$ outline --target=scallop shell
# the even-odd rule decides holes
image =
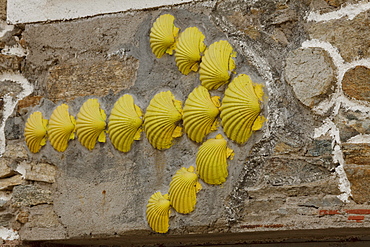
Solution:
[[[108,127],[108,131],[111,141],[115,148],[122,152],[126,152],[130,151],[132,144],[135,140],[140,140],[140,134],[142,131],[141,127],[143,122],[142,117],[143,114],[141,110],[138,106],[134,104],[134,100],[132,96],[128,94],[125,94],[117,100],[111,112],[109,119]]]
[[[225,95],[222,101],[221,112],[222,125],[225,133],[230,139],[240,144],[242,144],[246,142],[254,131],[260,129],[265,121],[264,117],[259,116],[261,110],[259,101],[262,101],[263,91],[261,85],[255,84],[251,81],[250,77],[244,74],[241,74],[233,80],[225,91]]]
[[[81,144],[91,151],[94,148],[97,141],[101,142],[105,142],[106,138],[105,133],[106,119],[106,115],[104,110],[100,109],[99,103],[97,99],[88,99],[81,107],[79,112],[77,115],[76,126],[77,136]]]
[[[176,100],[174,96],[169,90],[165,92],[160,92],[154,96],[146,110],[144,118],[144,128],[148,139],[152,146],[160,150],[171,148],[173,139],[182,135],[182,128],[177,124],[181,121],[182,117],[181,101]]]
[[[203,143],[199,148],[196,159],[197,171],[201,179],[207,183],[216,185],[221,184],[225,182],[228,176],[227,163],[227,158],[233,159],[233,151],[227,147],[227,142],[220,133],[215,137],[217,138],[210,139]]]
[[[230,73],[235,69],[235,61],[231,58],[236,56],[236,52],[234,52],[232,47],[226,40],[221,40],[210,45],[208,49],[206,50],[201,62],[199,71],[201,84],[210,90],[218,88],[224,84],[228,83],[230,77]]]
[[[178,212],[183,214],[187,214],[193,211],[195,207],[196,203],[196,193],[201,189],[201,185],[198,181],[198,177],[196,173],[194,173],[194,167],[191,166],[187,169],[184,167],[178,170],[174,176],[172,177],[172,181],[170,182],[169,195],[172,207]]]
[[[193,71],[197,71],[199,67],[199,63],[201,59],[202,54],[206,48],[204,41],[205,37],[201,31],[196,27],[189,27],[182,32],[179,37],[176,49],[175,57],[177,66],[182,74],[186,75]]]
[[[199,86],[192,91],[185,102],[184,108],[183,121],[184,129],[190,139],[194,141],[199,143],[203,141],[204,137],[211,132],[216,130],[219,124],[218,120],[216,118],[220,112],[219,110],[220,104],[219,100],[219,96],[210,97],[208,90],[204,86]]]
[[[161,192],[155,192],[150,198],[147,205],[146,216],[149,226],[156,232],[161,233],[165,233],[168,231],[169,225],[170,203],[168,199],[168,194],[162,195]]]
[[[175,17],[169,14],[165,14],[160,16],[159,16],[153,24],[150,34],[150,45],[153,52],[157,58],[161,57],[166,53],[172,55],[175,48],[177,38],[179,30],[174,24]]]
[[[68,109],[68,105],[62,104],[55,109],[50,117],[48,129],[50,143],[56,150],[60,152],[64,152],[68,146],[68,141],[75,138],[75,134],[74,136],[76,122],[74,117],[69,114]]]
[[[40,151],[41,147],[45,145],[46,144],[47,136],[47,129],[48,121],[47,119],[43,119],[42,113],[40,112],[33,112],[26,121],[24,133],[26,143],[28,147],[31,152],[36,153]]]

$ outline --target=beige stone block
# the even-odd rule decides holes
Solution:
[[[22,174],[25,180],[40,181],[40,182],[53,183],[55,182],[56,168],[56,167],[47,163],[28,163],[25,161],[23,162],[22,162],[18,165],[17,170],[18,171]]]
[[[25,144],[24,140],[20,141],[8,141],[6,147],[5,154],[4,152],[3,157],[7,157],[13,159],[27,159],[28,157],[28,152],[26,148],[26,144]]]
[[[15,172],[7,165],[10,164],[11,160],[6,158],[0,158],[0,178],[3,178],[11,176],[15,174]]]
[[[0,179],[0,190],[11,190],[14,186],[22,184],[23,180],[21,175],[16,175],[8,178]]]
[[[313,107],[326,98],[330,94],[335,81],[335,68],[329,54],[324,50],[320,48],[307,48],[305,49],[299,49],[295,50],[289,54],[286,60],[285,75],[286,81],[291,85],[296,96],[305,106]]]

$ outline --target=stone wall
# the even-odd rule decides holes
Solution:
[[[353,229],[368,229],[370,225],[370,33],[370,4],[366,1],[317,0],[295,1],[272,0],[268,1],[199,1],[167,7],[110,14],[77,20],[8,25],[5,21],[5,1],[0,0],[0,105],[1,109],[0,148],[0,237],[8,241],[20,240],[29,241],[108,239],[125,239],[141,245],[140,238],[155,242],[166,241],[152,231],[146,222],[145,211],[149,197],[156,191],[167,193],[171,178],[179,168],[194,165],[197,151],[200,145],[193,142],[185,135],[176,139],[171,149],[159,151],[153,148],[143,132],[140,142],[136,140],[130,153],[116,151],[108,137],[106,143],[98,143],[91,152],[81,145],[77,139],[71,140],[66,152],[58,152],[48,143],[36,154],[29,152],[23,135],[25,123],[32,112],[39,111],[48,119],[55,108],[62,103],[69,104],[71,115],[76,116],[86,99],[97,98],[108,116],[116,100],[125,93],[133,94],[136,103],[144,111],[155,94],[169,89],[183,103],[191,91],[200,84],[198,72],[184,75],[179,72],[173,56],[166,55],[158,60],[151,51],[149,41],[150,28],[159,15],[169,13],[176,17],[175,23],[181,30],[196,25],[206,36],[205,42],[207,46],[218,40],[228,40],[236,51],[236,75],[246,73],[256,82],[264,85],[265,100],[262,113],[267,119],[261,130],[255,132],[244,146],[229,140],[228,144],[235,152],[234,159],[229,162],[227,181],[219,187],[202,183],[203,189],[198,193],[195,211],[187,215],[171,211],[169,232],[164,236],[182,243],[197,242],[186,237],[192,234],[205,243],[212,240],[201,237],[238,234],[236,238],[243,239],[240,234],[271,232],[298,232],[302,230],[333,229],[340,236],[348,237]],[[212,237],[216,243],[235,243],[237,239]],[[211,93],[222,97],[226,86]],[[223,132],[221,127],[210,137]],[[341,229],[348,229],[348,235],[341,233]]]

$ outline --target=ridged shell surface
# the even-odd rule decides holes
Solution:
[[[76,127],[77,136],[80,143],[88,149],[91,150],[94,148],[97,141],[101,142],[105,142],[106,138],[105,133],[106,119],[106,115],[104,111],[100,107],[100,105],[97,99],[88,99],[81,107],[79,113],[77,114]]]
[[[47,136],[47,128],[48,120],[44,119],[41,112],[33,112],[26,121],[24,133],[26,143],[28,147],[31,152],[36,153],[40,151],[41,147],[45,145],[46,144]]]
[[[169,14],[166,14],[159,16],[153,24],[150,34],[150,44],[152,51],[158,59],[166,53],[172,55],[176,45],[176,40],[178,35],[179,29],[174,24],[175,17]]]
[[[200,59],[201,61],[201,56],[204,51],[206,47],[203,41],[204,41],[205,37],[201,31],[196,27],[189,27],[182,32],[179,37],[175,55],[175,60],[180,72],[186,75],[193,71],[198,71],[199,65]]]
[[[183,167],[177,171],[175,175],[172,177],[172,181],[170,183],[169,196],[171,203],[172,207],[178,212],[183,214],[187,214],[193,211],[195,207],[196,203],[196,193],[201,189],[201,185],[198,181],[198,174],[194,173],[194,169],[192,166],[187,169]]]
[[[236,54],[231,46],[228,41],[222,40],[210,45],[206,50],[201,62],[199,71],[201,84],[205,87],[210,90],[216,89],[225,84],[229,82],[230,74],[235,68],[235,61],[231,58],[236,56]]]
[[[168,231],[169,225],[170,206],[170,202],[168,199],[168,194],[162,195],[161,192],[155,192],[150,198],[148,202],[146,212],[146,216],[149,226],[156,232],[161,233],[165,233]]]
[[[62,152],[66,150],[68,146],[68,142],[70,139],[74,139],[75,135],[74,136],[76,122],[74,117],[69,114],[68,109],[68,105],[62,104],[55,109],[52,114],[49,121],[48,131],[50,143],[57,151]]]
[[[225,91],[225,95],[222,101],[221,112],[221,120],[224,132],[230,139],[240,144],[242,144],[246,142],[255,130],[259,129],[263,126],[264,118],[258,114],[260,114],[261,110],[259,101],[262,101],[263,92],[262,85],[254,84],[248,75],[241,74],[230,83]]]
[[[134,104],[134,100],[132,96],[128,94],[125,94],[117,100],[113,108],[109,117],[108,130],[109,136],[111,141],[115,148],[122,152],[126,152],[130,151],[132,145],[135,140],[139,140],[143,122],[142,118],[143,114],[141,110],[138,106]]]
[[[227,147],[227,142],[219,133],[215,138],[210,139],[203,143],[199,148],[196,159],[197,172],[202,180],[206,183],[216,185],[221,184],[225,182],[228,176],[228,172],[227,167],[228,166],[227,159],[229,156],[232,160],[233,155],[233,151]]]
[[[189,95],[186,101],[184,106],[183,121],[184,129],[189,138],[194,141],[199,143],[203,141],[204,137],[211,132],[216,130],[219,124],[217,118],[219,111],[220,104],[218,96],[211,97],[207,89],[202,86],[197,86]]]
[[[144,117],[144,127],[147,137],[149,141],[153,147],[160,150],[171,148],[173,139],[182,135],[182,128],[178,125],[182,118],[182,114],[181,101],[176,100],[174,96],[169,90],[165,92],[160,92],[154,96],[146,110]]]

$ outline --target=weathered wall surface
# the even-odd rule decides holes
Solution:
[[[0,7],[0,92],[1,98],[0,219],[0,237],[6,240],[50,240],[153,235],[145,219],[146,205],[150,195],[157,191],[167,193],[171,178],[179,168],[193,166],[199,145],[189,140],[186,135],[178,138],[170,149],[162,151],[154,149],[143,134],[141,140],[134,143],[132,150],[127,153],[118,152],[109,141],[98,144],[92,151],[86,150],[77,139],[70,141],[66,152],[58,152],[48,143],[36,154],[31,153],[26,146],[23,134],[25,122],[32,112],[41,111],[47,119],[58,104],[67,103],[70,107],[70,113],[76,116],[83,102],[90,98],[97,98],[108,115],[117,99],[125,93],[133,94],[136,102],[144,111],[155,94],[170,89],[176,98],[184,102],[191,91],[200,84],[198,72],[184,76],[178,71],[173,56],[166,55],[158,60],[150,50],[149,33],[154,20],[163,13],[175,15],[175,23],[181,30],[196,25],[206,36],[206,46],[220,39],[228,40],[237,52],[235,75],[246,72],[254,82],[263,84],[267,99],[263,105],[263,115],[268,119],[261,130],[254,133],[244,146],[229,141],[229,145],[235,152],[235,158],[229,164],[229,177],[221,187],[203,184],[203,189],[198,193],[195,211],[186,216],[172,211],[168,236],[193,234],[257,232],[268,231],[342,228],[370,228],[370,84],[369,3],[365,1],[326,1],[322,0],[302,1],[202,1],[170,7],[106,15],[76,20],[14,26],[6,25],[4,11]],[[222,96],[225,88],[210,92]]]

